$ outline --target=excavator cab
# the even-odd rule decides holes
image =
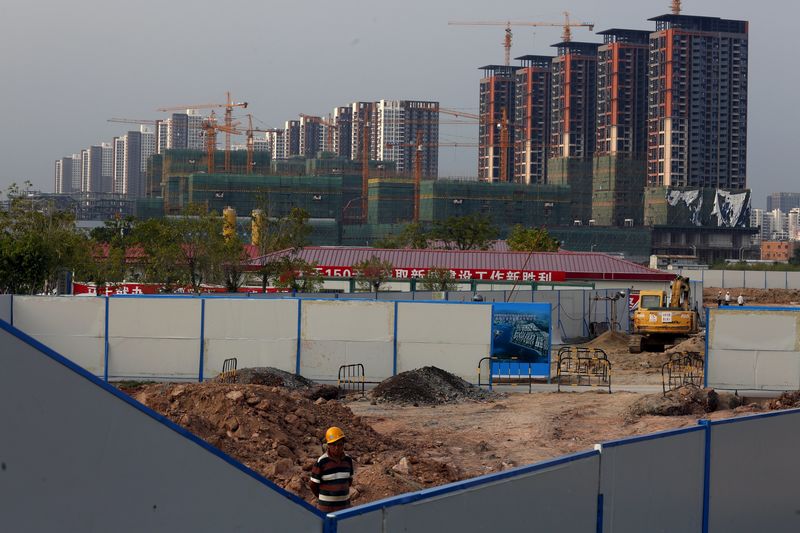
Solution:
[[[688,278],[678,276],[671,284],[668,300],[666,291],[650,291],[644,290],[640,292],[639,308],[634,312],[632,321],[633,331],[629,341],[629,352],[634,353],[639,353],[646,349],[653,351],[662,351],[666,345],[674,343],[680,339],[697,332],[699,319],[697,313],[691,309],[690,296],[690,286]]]

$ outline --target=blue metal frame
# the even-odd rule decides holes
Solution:
[[[666,430],[644,435],[640,435],[601,443],[602,448],[612,448],[661,438],[670,437],[687,433],[692,433],[702,431],[702,428],[695,426],[691,426],[689,427],[671,430]]]
[[[109,371],[109,304],[109,300],[108,296],[105,297],[105,313],[104,336],[104,381],[108,383]]]
[[[263,485],[302,507],[320,518],[325,519],[326,515],[298,496],[285,490],[218,449],[212,446],[164,416],[143,405],[111,385],[99,379],[92,374],[38,341],[0,319],[0,329],[4,330],[80,376],[138,410],[231,465]]]
[[[702,427],[705,432],[704,447],[704,463],[703,486],[702,521],[702,532],[707,533],[709,525],[710,486],[711,451],[711,434],[709,420],[699,420],[698,424]]]
[[[395,300],[394,305],[393,344],[393,367],[392,374],[393,376],[397,374],[398,341],[397,339],[398,327],[398,318],[399,302]]]
[[[339,520],[368,513],[376,510],[414,502],[426,499],[437,497],[467,489],[490,484],[502,480],[554,467],[560,465],[597,456],[599,456],[599,451],[592,450],[566,455],[552,460],[536,463],[478,477],[452,483],[415,492],[387,498],[331,514]]]
[[[705,329],[706,327],[705,342],[704,373],[704,387],[708,388],[708,370],[709,348],[709,338],[710,334],[709,330],[710,320],[710,314],[711,308],[707,306],[706,311],[706,322]]]
[[[199,371],[198,382],[202,383],[204,378],[203,372],[204,362],[204,336],[205,314],[205,299],[201,299],[200,336],[200,343],[199,366]]]
[[[604,494],[600,493],[597,496],[597,520],[596,533],[602,533],[603,529]]]

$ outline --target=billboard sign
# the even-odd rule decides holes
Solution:
[[[551,336],[551,307],[549,303],[493,303],[492,308],[492,342],[491,346],[492,364],[492,375],[499,377],[503,375],[527,377],[529,370],[533,376],[549,378],[550,368]]]
[[[555,282],[566,281],[566,273],[562,271],[532,271],[524,270],[455,268],[449,270],[454,280],[459,282],[482,281],[513,281],[536,282]],[[343,278],[352,278],[358,274],[353,267],[331,266],[320,266],[315,269],[324,277]],[[392,279],[424,279],[427,275],[429,268],[409,268],[395,267],[392,271]]]

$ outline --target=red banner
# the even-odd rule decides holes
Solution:
[[[544,282],[565,281],[567,275],[562,271],[538,271],[491,269],[449,269],[453,280],[457,282],[469,282],[473,280],[482,281],[509,281]],[[392,279],[424,279],[430,269],[424,268],[394,268],[392,272]],[[317,267],[317,269],[324,277],[332,277],[351,278],[357,274],[352,267],[325,267]]]
[[[83,294],[104,296],[121,295],[163,294],[161,290],[163,286],[159,284],[139,283],[122,283],[104,286],[99,289],[93,284],[87,283],[73,282],[73,295]],[[224,293],[228,292],[224,287],[212,286],[201,286],[201,293]],[[240,287],[238,292],[245,293],[259,293],[263,292],[260,287]],[[185,287],[177,287],[171,294],[190,294],[193,292],[190,286]],[[290,289],[267,288],[265,292],[269,293],[284,292],[291,292]]]

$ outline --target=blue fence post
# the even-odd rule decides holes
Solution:
[[[709,530],[709,515],[710,493],[711,447],[711,424],[709,420],[698,420],[699,425],[703,426],[705,430],[704,455],[703,495],[702,520],[702,532],[707,533]]]
[[[104,381],[108,383],[109,367],[109,297],[105,295],[105,306],[104,343]]]
[[[14,294],[11,294],[10,301],[10,325],[13,326],[14,324]]]
[[[705,326],[706,324],[705,345],[704,370],[704,388],[708,388],[708,371],[709,349],[709,337],[710,313],[710,307],[706,308]]]
[[[602,493],[599,493],[597,497],[597,514],[596,533],[602,533],[603,529],[603,513],[604,497]]]
[[[788,271],[784,271],[785,277],[785,289],[788,289]]]
[[[204,339],[205,305],[206,299],[201,297],[200,330],[200,343],[199,366],[199,375],[198,380],[201,384],[204,378],[203,374],[204,360]]]
[[[766,291],[767,287],[767,272],[765,269],[764,274],[764,288]]]
[[[394,305],[394,321],[393,344],[393,376],[397,374],[397,367],[398,343],[397,339],[398,329],[398,316],[399,302],[395,300]]]
[[[300,376],[300,368],[301,346],[301,328],[302,306],[302,300],[298,299],[297,331],[296,359],[296,374]]]

